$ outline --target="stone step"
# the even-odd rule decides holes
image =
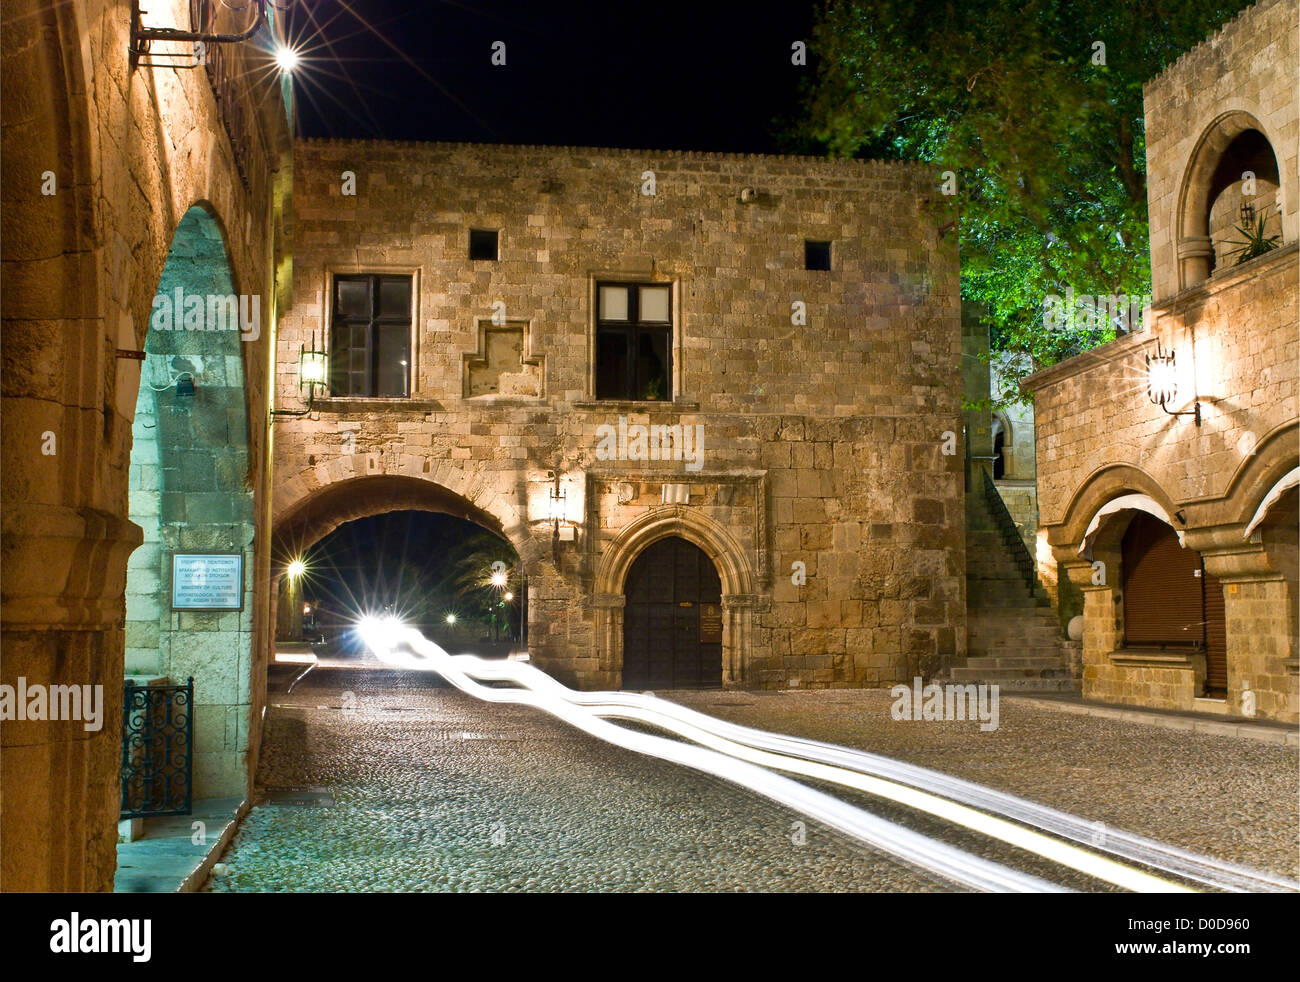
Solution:
[[[1022,644],[1036,646],[1057,646],[1063,639],[1054,625],[1030,624],[1032,625],[1009,625],[1003,628],[968,626],[967,636],[968,644],[972,645],[981,643],[992,644]]]
[[[1059,668],[1064,662],[1059,652],[1055,654],[1037,655],[1021,655],[967,656],[965,667],[982,669],[1001,668],[1018,671],[1028,669],[1042,670]]]
[[[1070,681],[1067,668],[1035,670],[1031,669],[1018,670],[1002,668],[974,668],[956,667],[950,670],[950,677],[953,682],[964,683],[976,682],[999,683],[1028,680],[1055,681]]]

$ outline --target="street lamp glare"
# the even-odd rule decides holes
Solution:
[[[504,595],[504,599],[508,602],[513,600],[514,596],[512,592],[507,591]]]
[[[495,571],[491,577],[491,585],[495,587],[504,587],[507,582],[507,574],[503,571]]]
[[[289,563],[286,572],[291,579],[296,579],[302,576],[306,571],[306,563],[301,559],[295,559]]]
[[[453,614],[447,614],[446,617],[446,623],[450,625],[454,625],[456,621],[456,616]]]
[[[282,72],[289,73],[293,71],[298,65],[300,61],[300,56],[298,52],[289,46],[280,46],[275,53],[275,60],[277,65]]]

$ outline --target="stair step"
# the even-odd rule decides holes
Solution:
[[[968,656],[965,667],[984,669],[993,668],[1019,671],[1028,669],[1043,670],[1059,668],[1064,663],[1059,653],[1055,655],[1014,655]]]

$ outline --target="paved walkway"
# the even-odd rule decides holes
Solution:
[[[271,792],[251,809],[209,890],[634,891],[934,891],[951,887],[808,821],[750,792],[682,768],[601,744],[532,709],[482,704],[419,673],[367,668],[337,658],[312,671],[288,694],[273,695],[258,784]],[[1256,868],[1296,876],[1297,800],[1296,752],[1284,746],[1065,713],[1015,698],[1003,701],[998,731],[980,732],[978,723],[894,722],[885,691],[660,693],[713,715],[751,725],[869,749],[1024,795],[1082,816]],[[1107,889],[1104,884],[1064,875],[1013,850],[862,798],[872,811],[975,852],[1081,889]]]

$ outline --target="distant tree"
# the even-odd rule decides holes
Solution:
[[[503,591],[508,589],[518,592],[519,586],[515,572],[518,560],[513,548],[505,540],[487,530],[475,529],[452,546],[444,556],[437,558],[441,575],[437,582],[436,589],[450,598],[454,597],[461,610],[461,617],[490,622],[493,607]],[[508,586],[499,589],[491,584],[493,563],[502,562],[509,576]]]
[[[933,165],[939,221],[958,221],[963,299],[983,305],[995,348],[1028,352],[1040,367],[1115,337],[1114,325],[1074,332],[1044,329],[1043,306],[1047,296],[1150,293],[1142,86],[1182,53],[1199,43],[1245,5],[1244,0],[969,0],[923,4],[911,0],[829,0],[820,11],[809,49],[816,72],[807,92],[808,115],[787,129],[790,145],[806,151],[819,146],[835,155],[922,160]],[[941,174],[949,170],[956,176],[956,195],[940,194]],[[1024,369],[1008,376],[1016,384]]]

